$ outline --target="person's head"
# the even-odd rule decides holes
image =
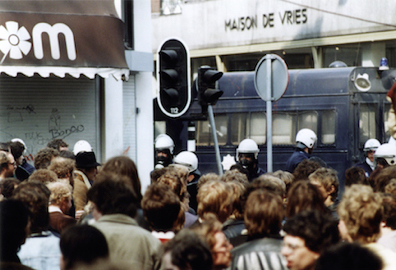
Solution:
[[[174,192],[178,195],[180,201],[183,202],[188,197],[187,186],[187,182],[188,170],[186,167],[179,165],[174,165],[170,164],[166,169],[166,172],[157,179],[157,182],[160,183],[170,186]]]
[[[338,207],[338,214],[340,218],[340,231],[344,239],[356,241],[364,244],[376,242],[380,235],[380,226],[383,216],[382,197],[378,194],[373,192],[372,187],[365,185],[352,185],[351,187],[347,188]]]
[[[10,198],[12,195],[14,190],[21,182],[21,181],[15,178],[11,177],[3,179],[0,180],[0,190],[2,195],[3,193],[4,198]]]
[[[21,201],[27,205],[29,209],[31,214],[30,219],[30,233],[38,233],[47,230],[49,225],[49,213],[48,211],[49,199],[51,192],[43,183],[39,182],[23,182],[14,190],[12,198],[16,199]]]
[[[200,236],[195,232],[191,230],[186,229],[179,232],[174,238],[167,242],[164,246],[162,259],[162,263],[166,269],[183,270],[201,270],[206,269],[210,270],[213,266],[213,260],[210,248],[207,242]]]
[[[195,153],[188,151],[181,151],[176,157],[175,155],[174,161],[173,159],[174,164],[178,164],[186,167],[187,168],[189,173],[188,178],[188,182],[190,182],[194,180],[196,174],[200,176],[200,173],[198,169],[198,158]]]
[[[29,176],[28,181],[30,182],[37,181],[46,184],[50,182],[54,182],[58,181],[58,178],[56,173],[48,169],[37,169]]]
[[[374,157],[374,164],[378,167],[387,168],[385,167],[391,166],[396,164],[396,146],[392,145],[394,144],[384,143],[375,150]]]
[[[249,185],[249,189],[264,189],[273,192],[277,194],[283,198],[286,196],[286,186],[284,182],[277,177],[274,176],[270,174],[263,174],[257,178],[252,181]]]
[[[25,150],[25,146],[19,141],[13,141],[9,142],[10,149],[13,156],[17,164],[17,165],[21,165],[23,160],[23,154]]]
[[[364,152],[365,157],[366,157],[372,162],[374,162],[374,154],[376,150],[381,144],[377,139],[372,138],[370,139],[369,139],[365,142],[363,150]]]
[[[317,210],[323,213],[327,212],[326,211],[326,205],[325,207],[323,196],[317,187],[307,181],[298,181],[292,185],[289,191],[287,196],[288,200],[286,210],[286,216],[291,217],[300,212],[306,210]]]
[[[55,149],[59,151],[67,151],[69,145],[62,139],[53,139],[52,141],[48,142],[47,147]]]
[[[74,161],[75,161],[75,156],[73,152],[68,150],[63,150],[65,151],[60,151],[60,155],[61,157],[70,159]]]
[[[244,217],[246,229],[248,230],[248,234],[250,237],[259,238],[268,236],[273,235],[278,235],[282,225],[282,221],[284,217],[284,209],[281,197],[274,193],[264,190],[259,189],[251,193],[248,198],[245,205]]]
[[[150,174],[151,184],[156,183],[158,181],[159,177],[163,175],[167,170],[167,168],[165,167],[161,168],[157,168],[153,170]]]
[[[381,193],[382,201],[384,212],[382,220],[382,225],[383,227],[387,227],[392,230],[396,230],[396,196],[392,194],[386,193]]]
[[[55,149],[47,147],[40,149],[36,154],[34,158],[34,167],[37,169],[47,169],[47,168],[50,164],[52,159],[55,157],[59,156],[59,151]]]
[[[110,172],[125,176],[129,178],[129,183],[135,192],[138,197],[139,202],[142,198],[141,189],[141,183],[139,177],[137,168],[134,161],[127,156],[118,156],[111,158],[105,162],[102,167],[101,171],[106,172]]]
[[[314,269],[315,263],[325,249],[339,242],[339,234],[336,221],[330,215],[326,215],[318,211],[304,211],[299,213],[287,220],[283,228],[286,234],[284,238],[284,246],[282,247],[281,254],[286,258],[288,266],[290,270],[299,270]]]
[[[52,182],[47,184],[47,186],[51,193],[49,203],[52,205],[58,206],[64,214],[67,214],[72,206],[72,188],[70,185],[63,182]]]
[[[354,184],[363,184],[368,185],[368,181],[363,168],[359,167],[351,167],[345,171],[345,187],[348,187]]]
[[[189,228],[198,234],[205,239],[205,240],[209,245],[212,254],[214,269],[223,269],[229,267],[231,262],[231,254],[230,252],[233,247],[229,242],[226,237],[222,231],[222,225],[213,214],[209,214],[205,220],[201,223],[192,226]]]
[[[156,168],[161,168],[166,167],[172,163],[173,157],[174,143],[171,137],[165,134],[161,134],[156,138],[155,143],[155,156]]]
[[[50,170],[56,173],[58,178],[58,179],[62,179],[66,180],[72,185],[74,184],[74,180],[73,173],[75,166],[75,161],[71,159],[62,157],[58,156],[60,157],[57,157],[53,158],[49,166],[48,165],[48,170]]]
[[[320,168],[316,170],[316,171],[309,175],[309,179],[310,183],[316,185],[322,194],[325,201],[329,198],[330,198],[331,202],[335,201],[338,195],[339,183],[336,171],[332,169],[328,168]]]
[[[386,186],[385,185],[384,192],[387,193],[391,194],[395,196],[396,196],[396,178],[392,178]]]
[[[378,270],[383,270],[383,263],[381,258],[371,250],[357,243],[353,243],[343,242],[331,247],[323,252],[319,258],[316,263],[315,270],[359,270],[363,269]]]
[[[102,215],[113,214],[124,214],[133,217],[135,217],[139,202],[136,195],[130,185],[126,184],[129,180],[121,179],[126,177],[112,173],[100,173],[87,194],[88,200],[94,204],[93,214],[95,219],[99,219]]]
[[[169,186],[159,183],[154,183],[147,188],[145,193],[141,202],[141,206],[143,210],[144,215],[146,219],[149,223],[151,228],[156,231],[177,231],[181,229],[184,224],[184,220],[179,220],[182,216],[184,219],[184,212],[181,206],[181,203],[178,196],[176,194]]]
[[[93,150],[92,145],[91,147],[90,143],[85,140],[80,140],[76,142],[73,148],[73,152],[76,157],[78,153],[83,152],[92,152]]]
[[[318,169],[322,167],[319,163],[313,160],[307,159],[305,159],[299,163],[293,172],[294,179],[293,182],[296,182],[300,180],[308,180],[309,175]]]
[[[372,186],[375,192],[384,192],[385,190],[386,185],[388,185],[392,179],[396,178],[396,166],[389,166],[385,168],[384,168],[377,173],[379,174],[377,174],[372,177],[372,181],[369,182]]]
[[[259,149],[257,144],[254,140],[250,139],[245,139],[240,142],[240,143],[237,149],[236,150],[236,154],[237,162],[240,164],[251,173],[252,171],[256,169],[258,162],[258,154],[260,150]]]
[[[226,170],[222,176],[220,176],[220,180],[226,182],[236,181],[241,183],[244,184],[248,184],[249,182],[246,174],[242,173],[239,171],[235,169],[235,170]]]
[[[94,152],[79,152],[76,156],[76,168],[83,172],[87,177],[89,180],[94,181],[98,171],[97,170],[97,166],[100,166],[101,164],[97,162],[96,157]]]
[[[247,185],[237,181],[230,181],[226,183],[230,188],[232,190],[231,194],[232,208],[233,209],[230,217],[240,220],[244,219],[243,218],[244,206],[244,202],[243,200]]]
[[[3,151],[0,151],[0,174],[1,178],[13,177],[16,167],[15,159],[11,153]]]
[[[60,247],[62,255],[61,258],[61,270],[69,270],[80,264],[90,265],[99,259],[107,259],[109,256],[109,248],[105,236],[95,227],[88,225],[78,225],[74,226],[70,226],[62,232],[60,240]]]
[[[221,179],[219,175],[215,173],[205,173],[207,174],[203,174],[199,179],[197,183],[197,188],[198,190],[201,186],[210,181],[217,181]],[[226,182],[228,181],[223,181]]]
[[[29,219],[29,211],[26,205],[22,201],[14,199],[8,199],[0,202],[0,262],[5,262],[17,253],[21,245],[24,243],[29,231],[28,225]]]
[[[274,172],[273,171],[272,175],[279,178],[285,183],[286,187],[286,195],[288,191],[289,190],[292,183],[294,179],[294,177],[292,173],[286,171],[278,170]]]
[[[226,183],[219,181],[210,181],[205,184],[199,188],[197,195],[197,200],[198,204],[197,213],[200,218],[205,219],[208,213],[214,214],[220,222],[224,223],[231,213],[232,210],[231,191],[230,187]]]
[[[306,128],[299,130],[297,134],[296,135],[296,148],[303,150],[311,154],[313,152],[314,146],[317,140],[317,136],[316,136],[315,132],[310,129]]]

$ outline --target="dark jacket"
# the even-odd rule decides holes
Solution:
[[[289,171],[287,172],[293,173],[295,169],[301,161],[302,161],[309,158],[309,155],[305,152],[299,149],[297,149],[290,157],[287,162],[286,165],[285,171]]]
[[[288,270],[287,263],[285,259],[281,254],[281,250],[283,241],[279,237],[278,239],[266,237],[258,239],[249,241],[235,248],[231,251],[233,260],[232,258],[231,270],[248,270],[252,269],[259,270]]]

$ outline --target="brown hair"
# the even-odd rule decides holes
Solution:
[[[168,186],[160,183],[156,183],[149,186],[146,191],[141,202],[142,210],[143,208],[144,215],[147,220],[152,228],[157,231],[171,231],[180,230],[184,224],[184,212],[180,201],[178,197],[173,190]],[[180,215],[183,219],[183,221],[179,219]],[[179,214],[181,210],[182,214]]]
[[[313,160],[305,159],[298,164],[293,173],[294,179],[293,183],[294,182],[301,180],[307,180],[309,175],[315,171],[316,170],[322,167],[319,163]]]
[[[29,177],[28,180],[29,182],[36,181],[46,184],[50,182],[54,182],[58,181],[58,178],[55,172],[52,171],[47,169],[37,169],[39,170],[35,170]]]
[[[309,180],[317,181],[322,184],[325,189],[329,192],[331,189],[333,185],[334,187],[334,192],[330,194],[332,202],[333,201],[334,202],[338,196],[339,182],[336,171],[332,169],[328,168],[320,168],[316,170],[316,171],[309,175]]]
[[[71,159],[62,157],[57,157],[53,158],[49,166],[48,165],[48,169],[56,173],[59,179],[66,178],[73,174],[73,171],[75,167],[75,161]]]
[[[262,237],[270,235],[278,235],[282,225],[282,221],[284,216],[284,209],[281,197],[271,192],[264,190],[256,190],[251,193],[248,198],[245,207],[246,205],[244,216],[245,224],[248,231],[248,235],[254,237]]]
[[[351,167],[345,171],[345,186],[348,187],[354,184],[363,184],[368,185],[368,181],[363,168],[359,167]]]
[[[347,188],[341,201],[338,207],[338,212],[340,219],[344,221],[349,234],[353,240],[360,242],[364,244],[376,242],[380,235],[380,224],[382,220],[383,214],[382,200],[380,195],[373,192],[373,190],[370,186],[364,185],[356,185]]]
[[[59,151],[55,149],[47,147],[40,149],[36,154],[34,158],[34,167],[37,169],[48,169],[46,168],[50,165],[52,158],[59,156]]]
[[[306,180],[302,180],[292,184],[287,196],[288,200],[286,211],[286,216],[289,218],[302,211],[307,210],[318,210],[323,213],[325,213],[328,211],[324,203],[323,196],[316,186],[310,183]]]
[[[237,219],[242,220],[243,218],[243,211],[244,207],[243,200],[244,192],[245,194],[247,184],[244,184],[240,182],[236,181],[230,181],[226,183],[230,186],[230,187],[232,191],[231,196],[232,203],[232,207],[233,211],[232,214],[236,220]]]
[[[199,179],[197,184],[197,188],[198,190],[201,186],[210,181],[219,180],[220,178],[218,174],[214,173],[209,173],[202,175]]]
[[[106,172],[110,172],[124,176],[128,177],[129,181],[127,184],[131,185],[136,195],[139,202],[140,202],[142,198],[141,189],[141,184],[138,173],[137,168],[133,160],[126,156],[116,156],[106,161],[101,170],[101,171]]]
[[[207,213],[211,213],[215,215],[220,222],[224,222],[228,217],[232,211],[231,204],[231,190],[229,186],[225,183],[221,181],[210,181],[205,184],[199,188],[197,196],[198,205],[197,212],[199,217],[205,219]]]
[[[228,182],[235,181],[239,182],[243,184],[248,184],[249,182],[247,177],[246,174],[242,173],[239,171],[235,169],[233,170],[229,170],[224,172],[224,173],[220,178],[221,181]]]

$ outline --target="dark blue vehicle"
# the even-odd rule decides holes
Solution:
[[[312,156],[317,156],[326,162],[328,166],[338,171],[342,191],[345,170],[363,159],[363,145],[368,138],[376,138],[382,143],[387,142],[389,137],[388,128],[386,122],[391,103],[386,100],[386,95],[393,83],[396,74],[394,70],[381,71],[374,67],[346,67],[341,68],[306,69],[302,70],[289,70],[289,83],[286,91],[282,98],[272,103],[273,139],[273,170],[284,170],[286,162],[294,150],[296,133],[303,128],[311,128],[317,135],[318,139]],[[230,72],[225,74],[218,82],[219,88],[225,92],[214,107],[217,137],[219,142],[221,159],[229,155],[234,159],[238,143],[247,137],[256,141],[260,149],[259,158],[259,166],[266,170],[267,151],[266,142],[266,103],[257,95],[254,85],[254,72]],[[188,121],[194,121],[196,129],[195,133],[196,151],[199,161],[199,168],[202,173],[217,172],[215,153],[209,120],[196,119],[202,110],[195,98],[186,115],[178,120],[169,120],[166,126],[168,134],[172,134],[172,122],[181,124],[180,120],[185,122],[178,130],[186,130]],[[187,132],[179,132],[181,144],[186,145]]]

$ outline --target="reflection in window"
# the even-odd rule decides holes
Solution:
[[[390,129],[391,127],[389,125],[388,120],[394,121],[395,115],[393,111],[391,113],[390,111],[391,107],[391,103],[386,103],[384,107],[384,127],[385,137],[386,141],[391,135],[390,133]],[[391,117],[393,117],[393,119],[388,119]],[[391,115],[389,114],[392,113]]]
[[[360,104],[360,109],[359,130],[359,144],[362,145],[370,138],[376,138],[376,128],[375,113],[376,109],[374,104]]]
[[[196,125],[196,140],[197,146],[207,146],[214,145],[213,141],[213,137],[211,128],[210,123],[209,121],[198,121]],[[217,138],[219,145],[225,145],[227,141],[227,132],[228,134],[227,125],[227,116],[225,115],[217,115],[216,114],[215,119]]]
[[[247,124],[246,131],[247,137],[254,140],[258,145],[260,145],[265,144],[266,140],[266,114],[263,112],[257,112],[255,113],[251,113],[250,120]]]
[[[318,123],[317,125],[318,120],[318,116],[317,112],[302,112],[304,113],[300,113],[298,117],[298,130],[305,128],[308,128],[312,130],[317,134],[317,129]]]
[[[321,140],[322,144],[331,144],[335,143],[335,136],[336,132],[335,127],[336,122],[335,118],[336,116],[335,111],[324,111],[322,114],[322,125],[321,129],[322,133],[321,136]]]
[[[291,114],[285,113],[278,113],[273,115],[273,120],[272,126],[273,130],[272,141],[274,145],[285,144],[294,144],[294,130],[295,130],[293,126],[293,117]]]
[[[246,135],[246,125],[248,117],[248,113],[239,113],[235,114],[232,114],[230,119],[231,123],[231,128],[232,132],[231,137],[231,141],[233,145],[238,145],[243,139],[247,138]]]

